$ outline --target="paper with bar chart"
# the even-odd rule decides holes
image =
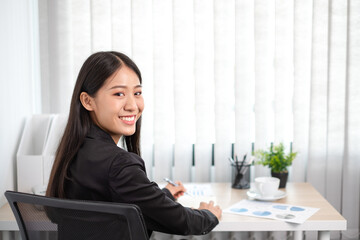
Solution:
[[[186,207],[198,208],[200,203],[200,202],[204,202],[208,203],[210,201],[214,201],[215,205],[216,203],[216,198],[210,184],[201,184],[197,183],[195,184],[184,184],[184,188],[185,187],[188,194],[184,195],[178,199],[179,203]]]

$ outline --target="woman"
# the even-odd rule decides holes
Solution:
[[[195,235],[208,233],[218,224],[218,220],[221,216],[221,209],[212,203],[201,203],[198,209],[186,208],[174,201],[185,192],[185,188],[181,183],[176,187],[169,184],[162,190],[147,178],[144,163],[140,156],[140,143],[141,115],[144,108],[141,83],[141,73],[133,61],[125,55],[117,52],[99,52],[90,56],[85,62],[81,69],[75,85],[70,108],[69,119],[57,151],[46,195],[54,197],[76,199],[130,203],[138,205],[142,211],[148,231],[157,231],[181,235]],[[127,151],[118,147],[118,142],[122,138]]]

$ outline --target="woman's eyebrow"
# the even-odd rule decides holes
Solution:
[[[123,88],[129,88],[129,86],[125,85],[116,85],[112,87],[109,89]],[[135,86],[133,87],[135,88],[142,88],[142,85],[137,85]]]

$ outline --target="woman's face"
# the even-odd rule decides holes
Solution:
[[[144,101],[142,95],[142,87],[139,79],[135,72],[126,66],[124,65],[104,82],[104,84],[98,91],[94,97],[90,97],[87,93],[82,93],[81,95],[86,94],[85,100],[81,98],[83,105],[89,105],[89,108],[84,106],[89,111],[93,121],[102,129],[109,133],[116,144],[122,135],[129,136],[134,134],[136,129],[136,122],[140,117],[144,108]]]

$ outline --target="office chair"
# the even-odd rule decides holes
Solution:
[[[74,200],[54,198],[24,193],[10,191],[6,191],[5,195],[15,216],[23,240],[73,240],[95,240],[99,239],[103,240],[108,239],[114,240],[121,239],[142,240],[149,239],[141,211],[136,205],[117,203]]]

